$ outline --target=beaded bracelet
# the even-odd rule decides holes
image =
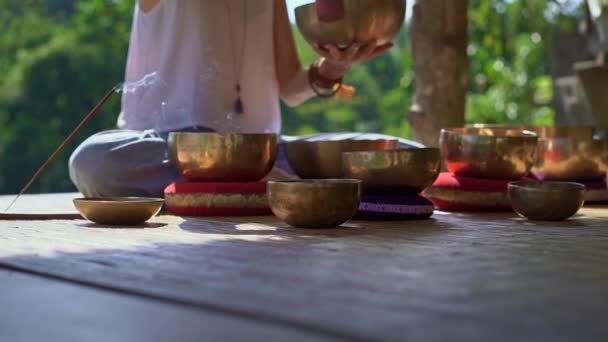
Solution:
[[[343,81],[341,77],[339,80],[330,80],[320,75],[318,71],[318,65],[315,61],[310,67],[308,71],[308,78],[310,86],[317,96],[325,98],[329,98],[335,96],[341,89],[343,85]]]

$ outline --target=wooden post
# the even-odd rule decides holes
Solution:
[[[408,119],[413,129],[415,139],[428,146],[437,146],[441,128],[460,126],[464,125],[465,101],[468,83],[468,61],[466,49],[468,44],[467,25],[468,0],[416,0],[413,12],[411,30],[411,42],[415,67],[415,92],[413,102]]]

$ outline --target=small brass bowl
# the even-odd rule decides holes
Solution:
[[[278,134],[215,133],[197,132],[170,132],[168,141],[170,157],[173,163],[181,172],[184,177],[191,181],[208,182],[257,182],[266,176],[272,168],[276,159],[278,148]]]
[[[538,180],[577,181],[585,181],[598,180],[604,178],[608,170],[608,138],[604,135],[605,131],[593,127],[583,126],[563,126],[559,127],[521,126],[478,125],[474,127],[486,127],[494,130],[523,129],[534,132],[538,135],[539,139],[537,147],[537,157],[531,172]]]
[[[72,200],[75,206],[82,216],[88,220],[99,224],[114,225],[136,225],[144,223],[159,213],[164,202],[164,199],[125,197],[117,197],[115,198],[79,198]]]
[[[273,213],[281,220],[292,226],[302,228],[331,228],[339,226],[354,217],[360,203],[361,191],[361,181],[350,179],[327,179],[323,180],[307,180],[268,182],[267,194],[270,207]]]
[[[362,180],[363,192],[373,194],[405,194],[416,195],[433,184],[440,172],[440,152],[438,148],[413,148],[409,149],[403,149],[376,151],[350,152],[343,154],[344,177]]]
[[[392,149],[396,149],[399,145],[399,141],[395,139],[360,140],[354,139],[332,141],[328,140],[311,141],[303,140],[286,143],[285,148],[286,157],[291,167],[300,178],[307,179],[328,179],[343,178],[342,153],[356,151],[366,151]]]
[[[328,22],[320,21],[318,17],[315,3],[308,4],[300,6],[295,9],[295,16],[298,27],[307,42],[320,45],[333,44],[340,46],[346,46],[355,42],[364,43],[376,38],[378,44],[385,44],[390,42],[396,37],[404,23],[406,11],[406,0],[375,0],[371,1],[353,0],[343,0],[345,12],[345,16],[339,20]]]
[[[546,181],[542,182],[526,181],[509,182],[508,189],[508,194],[513,208],[518,214],[531,220],[546,221],[560,221],[565,220],[576,214],[584,203],[585,190],[585,186],[579,183]]]
[[[443,160],[448,170],[457,176],[493,179],[520,179],[530,172],[535,160],[538,138],[535,133],[519,129],[505,130],[495,130],[488,128],[470,128],[459,128],[443,129],[440,138],[441,151]]]

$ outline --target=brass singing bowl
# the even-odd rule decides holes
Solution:
[[[406,0],[343,0],[345,15],[341,19],[333,21],[320,21],[318,17],[315,3],[308,4],[300,6],[295,9],[295,15],[296,23],[305,40],[310,44],[317,44],[321,45],[332,44],[339,46],[348,46],[355,42],[365,43],[375,39],[379,45],[391,42],[398,34],[404,22],[406,11]]]
[[[469,128],[457,128],[443,129],[441,133],[440,142],[442,158],[448,170],[457,176],[466,177],[494,179],[520,179],[529,173],[535,161],[536,150],[538,139],[535,133],[519,129],[501,130],[494,130],[486,128]]]
[[[474,127],[485,127],[496,131],[508,129],[525,129],[536,133],[539,137],[536,160],[531,172],[538,180],[572,181],[586,181],[604,179],[608,170],[608,139],[605,135],[605,131],[594,127],[580,126],[547,127],[533,126],[516,126],[482,125],[478,124]]]
[[[298,141],[290,142],[285,144],[285,151],[286,157],[290,166],[299,177],[305,179],[320,179],[343,178],[342,153],[346,152],[396,149],[399,145],[399,141],[395,139],[360,140],[352,139],[331,141],[326,140],[314,141]]]
[[[125,197],[115,197],[113,198],[78,198],[73,200],[74,205],[81,215],[88,220],[99,224],[114,225],[136,225],[144,223],[159,213],[164,202],[164,199]]]
[[[373,194],[403,194],[416,195],[433,184],[440,172],[440,150],[436,148],[413,148],[409,149],[403,149],[376,151],[350,152],[343,154],[343,163],[344,177],[362,180],[363,192]]]
[[[354,217],[360,203],[361,191],[361,181],[350,179],[327,179],[323,180],[268,181],[267,193],[269,205],[274,215],[289,225],[300,228],[331,228],[339,226]]]
[[[511,182],[508,186],[508,195],[512,206],[516,213],[531,220],[546,221],[560,221],[568,219],[577,213],[584,203],[585,190],[585,186],[580,183],[547,181],[540,182],[528,181]]]
[[[276,159],[278,148],[278,134],[217,133],[195,132],[170,132],[168,141],[170,158],[175,166],[179,169],[184,177],[191,181],[208,182],[257,182],[266,176],[272,168]]]

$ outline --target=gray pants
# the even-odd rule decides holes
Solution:
[[[171,163],[168,156],[167,134],[159,133],[154,131],[110,130],[93,135],[82,143],[73,153],[69,161],[69,171],[71,180],[85,197],[121,197],[126,196],[149,197],[163,197],[163,190],[170,183],[184,180],[179,172]],[[294,174],[289,166],[284,153],[283,143],[281,143],[275,166],[289,174]],[[346,133],[348,134],[326,134],[318,136],[322,139],[324,135],[334,138],[351,138],[362,134]],[[401,139],[401,147],[420,147],[417,143]],[[281,142],[294,140],[296,138],[283,137]],[[372,137],[388,137],[380,135],[368,135]],[[204,129],[193,129],[197,131],[209,131]]]

